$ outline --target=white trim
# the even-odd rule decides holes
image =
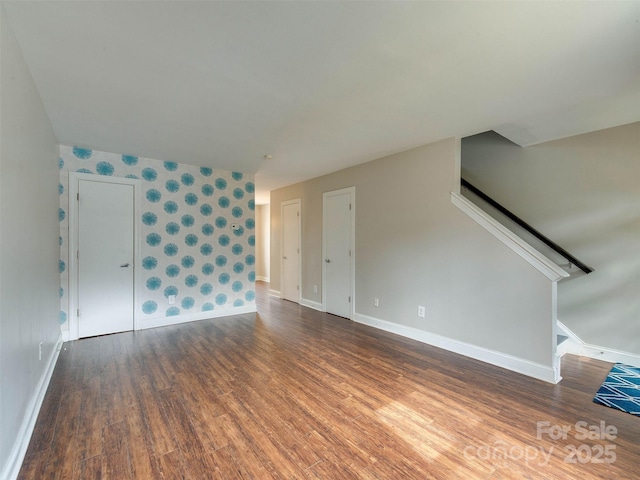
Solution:
[[[46,367],[35,389],[34,394],[29,401],[21,426],[6,463],[0,478],[5,479],[13,479],[17,478],[25,456],[35,425],[38,416],[60,352],[63,342],[61,332],[47,361]]]
[[[266,283],[270,283],[270,277],[258,276],[256,276],[256,281],[261,281]]]
[[[565,343],[570,341],[569,347],[565,352],[609,362],[617,362],[640,367],[640,354],[632,353],[586,343],[558,319],[557,324],[560,331],[570,338]]]
[[[354,317],[354,321],[382,330],[396,334],[455,353],[459,354],[538,379],[550,383],[557,383],[559,376],[553,367],[537,363],[500,352],[414,328],[356,313]]]
[[[474,220],[508,247],[552,281],[557,281],[563,278],[567,278],[571,275],[557,265],[526,242],[505,227],[496,220],[467,199],[454,192],[451,192],[451,202],[462,211]]]
[[[351,228],[350,236],[351,240],[350,248],[351,252],[350,279],[350,295],[351,299],[350,310],[350,314],[349,318],[353,321],[355,314],[355,306],[356,302],[355,291],[355,259],[356,255],[355,242],[355,233],[356,191],[355,186],[349,187],[323,193],[323,214],[322,237],[322,311],[326,313],[326,294],[327,290],[326,283],[326,247],[325,234],[326,230],[325,221],[326,217],[325,206],[327,197],[345,194],[350,194],[350,198],[351,208],[350,212]]]
[[[581,352],[582,356],[615,363],[618,362],[637,367],[640,367],[640,355],[599,346],[588,344],[581,345]]]
[[[273,297],[282,298],[281,296],[281,292],[277,290],[271,289],[269,289],[269,295]]]
[[[62,342],[66,342],[70,341],[69,335],[69,331],[67,330],[61,330],[61,332]]]
[[[552,321],[551,337],[550,341],[552,346],[552,355],[551,359],[555,375],[555,383],[558,383],[562,379],[561,374],[562,361],[561,363],[562,352],[558,350],[557,337],[559,328],[557,322],[558,321]],[[557,282],[553,281],[552,280],[551,284],[552,318],[557,318],[557,305],[558,301],[557,288]]]
[[[301,298],[301,300],[300,304],[306,307],[323,312],[323,305],[322,303],[307,299],[303,298]]]
[[[190,314],[185,314],[173,316],[162,317],[146,320],[140,320],[137,329],[138,330],[167,326],[196,321],[218,318],[257,312],[256,304],[251,304],[240,307],[227,308],[202,312],[197,312]]]
[[[69,263],[69,301],[68,324],[68,340],[79,340],[79,324],[77,316],[78,300],[78,266],[77,257],[73,252],[77,251],[79,233],[78,229],[79,203],[77,199],[80,180],[125,185],[132,185],[134,189],[134,246],[133,251],[134,257],[133,262],[134,270],[133,289],[134,287],[133,329],[137,330],[139,297],[139,281],[138,264],[140,257],[139,232],[139,219],[141,215],[140,196],[140,180],[121,177],[114,177],[74,172],[69,172],[69,249],[68,253]]]
[[[281,232],[280,239],[280,282],[281,288],[284,284],[283,280],[284,274],[284,207],[292,205],[298,205],[298,265],[298,277],[297,282],[298,286],[297,293],[298,293],[296,302],[300,303],[302,288],[301,280],[302,278],[302,208],[301,204],[302,202],[301,198],[297,198],[281,202],[280,207]]]
[[[557,362],[561,365],[561,359],[564,355],[568,353],[578,355],[580,355],[580,346],[575,343],[571,338],[564,340],[561,344],[557,344],[557,338],[556,341],[556,354]]]
[[[584,345],[584,343],[578,336],[559,320],[556,320],[556,324],[558,328],[558,333],[567,336],[571,340],[576,343],[580,346]]]

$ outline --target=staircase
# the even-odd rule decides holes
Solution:
[[[576,258],[564,249],[487,195],[465,180],[461,178],[461,195],[474,204],[488,215],[526,243],[549,261],[568,274],[560,281],[567,281],[590,273],[594,270]],[[560,322],[556,320],[555,331],[557,332],[555,350],[556,357],[555,366],[557,382],[560,380],[560,358],[567,353],[580,354],[583,343]]]
[[[590,273],[594,270],[576,258],[564,249],[487,195],[465,180],[461,178],[461,194],[468,199],[512,232],[518,236],[569,274],[569,278],[575,278]]]

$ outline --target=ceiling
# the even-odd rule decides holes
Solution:
[[[471,2],[215,1],[2,1],[4,7],[60,143],[256,174],[257,204],[269,202],[267,191],[441,139],[475,134],[491,129],[524,146],[640,120],[640,1],[550,2]]]

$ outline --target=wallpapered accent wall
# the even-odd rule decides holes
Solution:
[[[140,179],[142,192],[139,225],[140,258],[136,262],[140,292],[136,308],[140,325],[144,327],[144,320],[247,306],[255,303],[255,209],[253,176],[172,162],[103,152],[68,146],[60,146],[60,207],[59,211],[60,231],[60,250],[61,300],[60,323],[68,330],[69,290],[69,214],[69,172],[77,172]],[[175,304],[170,306],[167,298],[171,295],[175,296]],[[232,229],[230,224],[238,224],[238,229]]]

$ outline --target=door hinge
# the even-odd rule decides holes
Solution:
[[[300,289],[299,284],[298,286],[297,284],[296,288],[299,292]]]
[[[352,205],[350,202],[349,207],[350,212],[352,209]]]
[[[76,256],[79,261],[79,250],[77,250],[76,255]]]
[[[80,311],[78,307],[77,312],[77,317],[81,316],[80,315]]]
[[[352,255],[352,251],[353,250],[349,249],[349,257],[353,256]]]
[[[79,202],[79,191],[77,194],[77,199]]]
[[[348,303],[351,303],[351,296],[349,296],[348,299]]]
[[[297,217],[300,217],[300,213],[301,212],[297,211]]]

